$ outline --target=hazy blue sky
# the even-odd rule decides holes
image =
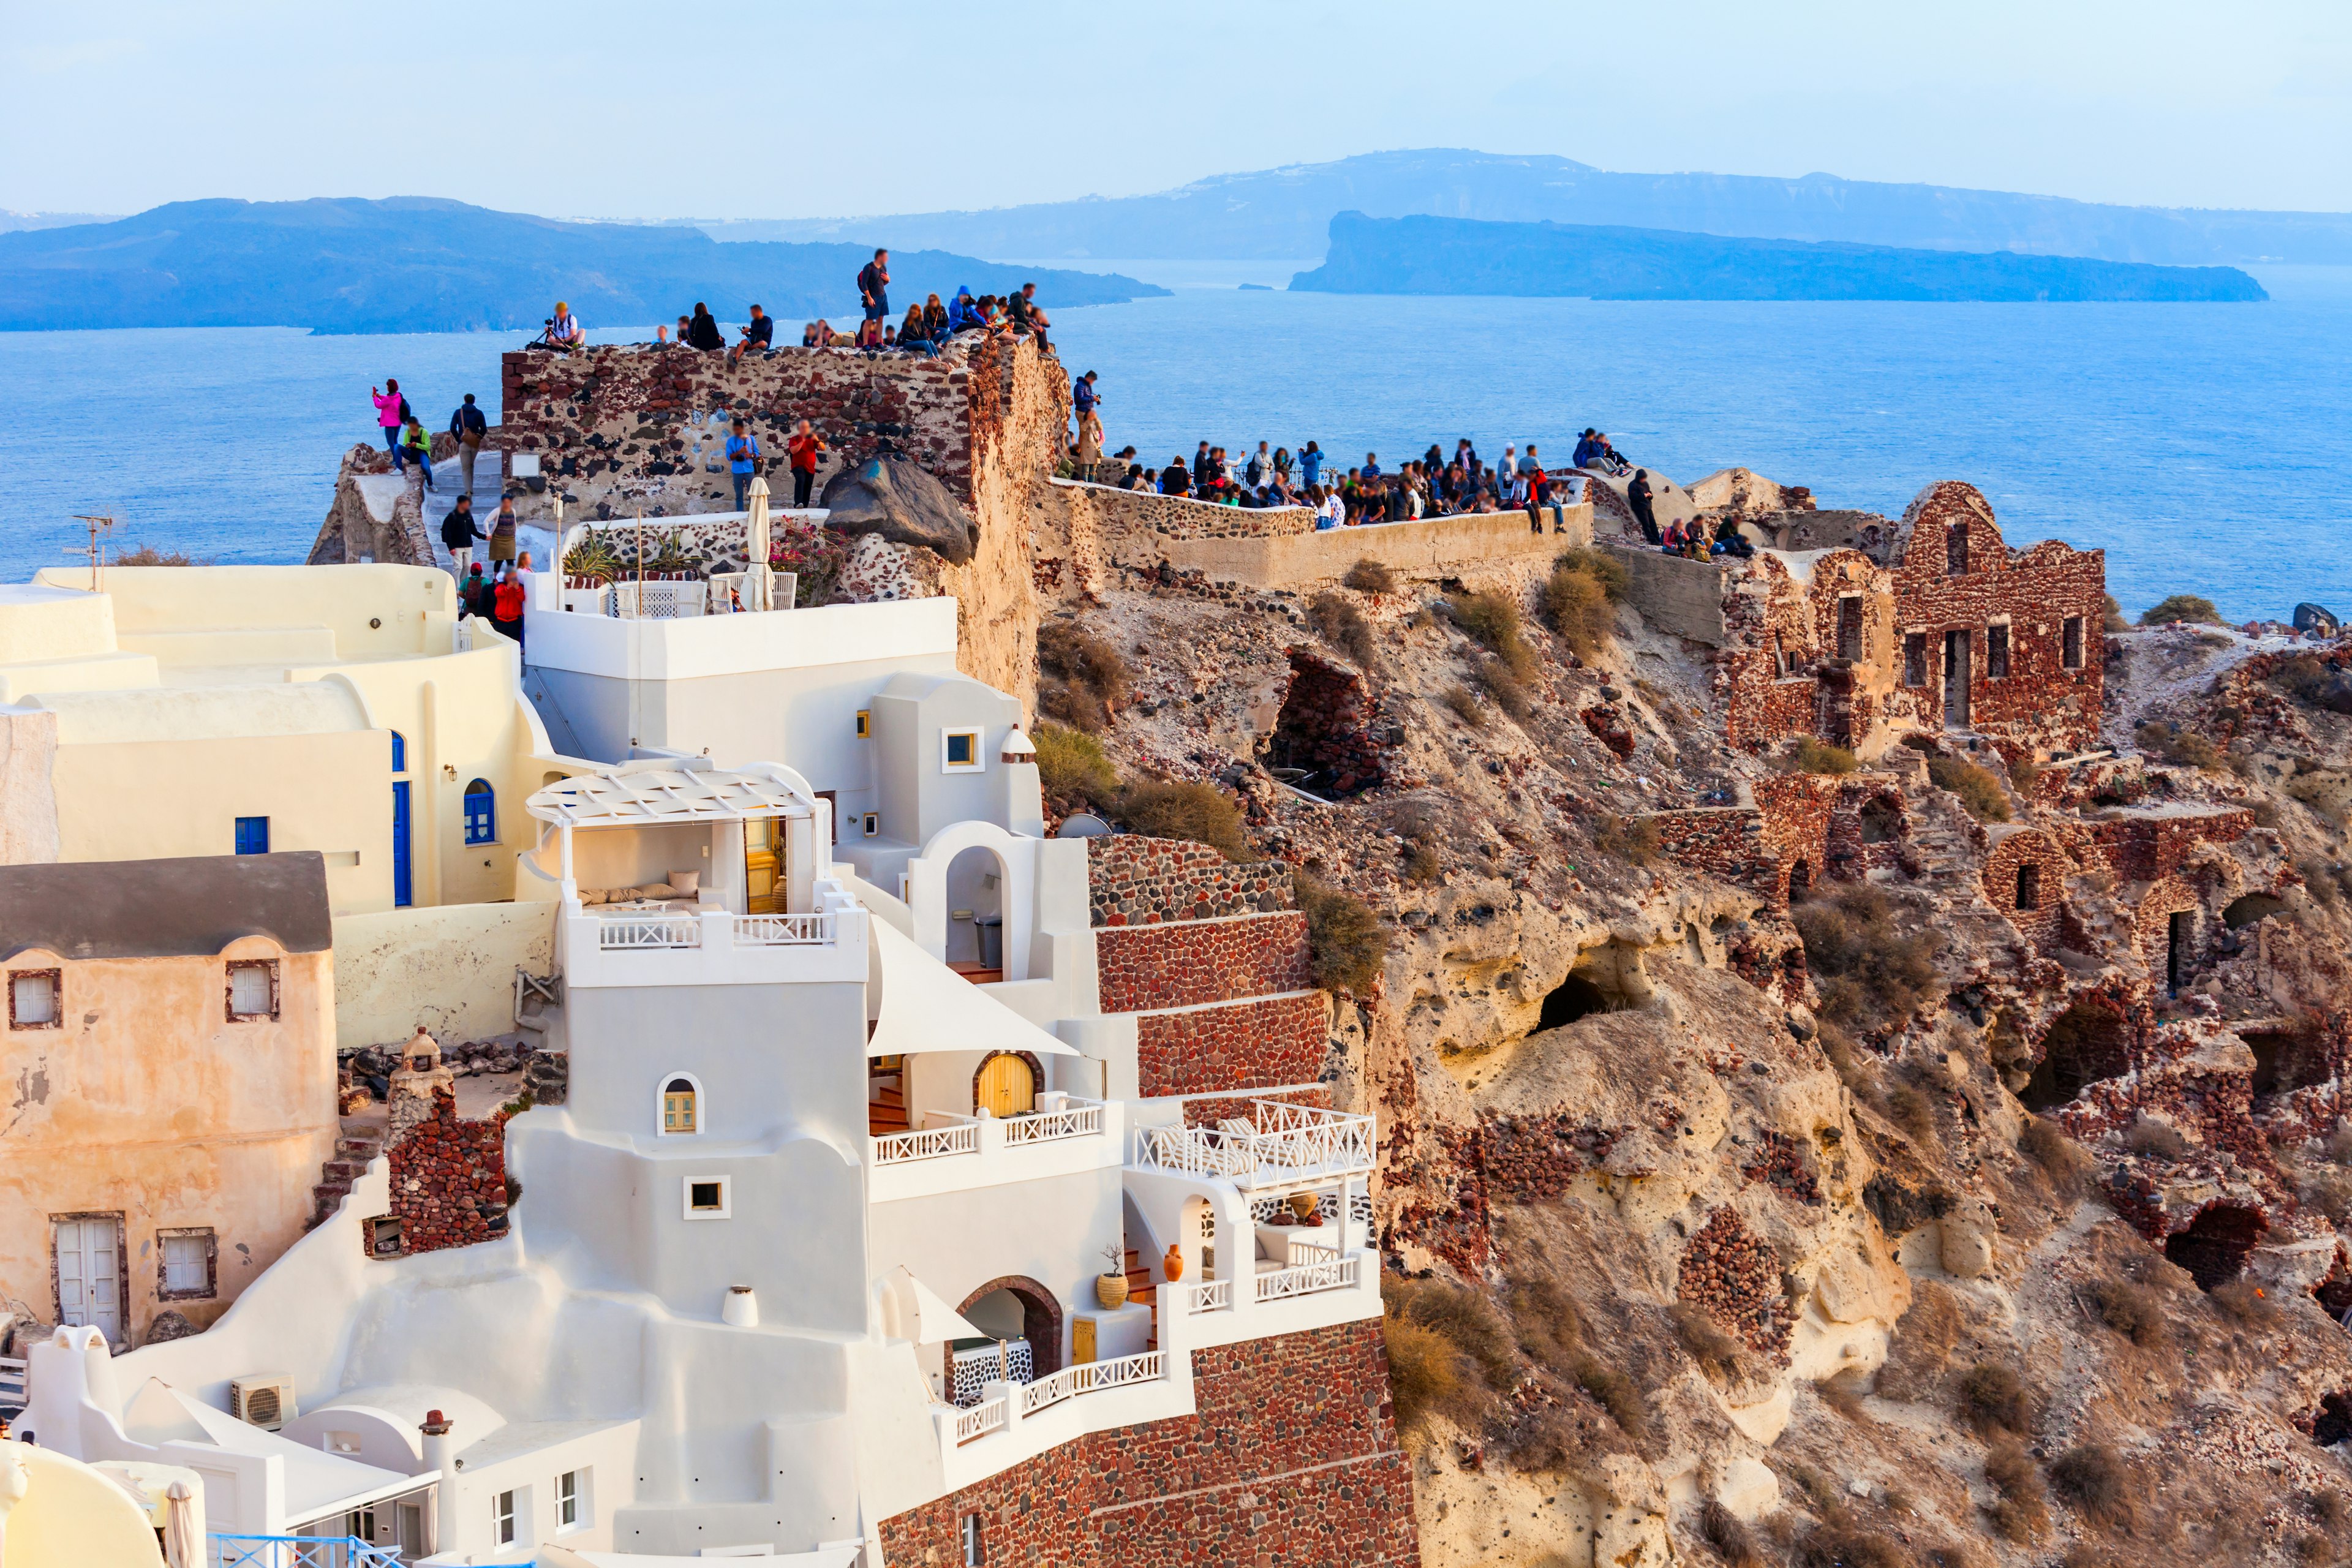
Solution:
[[[504,208],[568,216],[799,216],[967,207],[1158,190],[1207,174],[1416,145],[1564,154],[1601,167],[1919,181],[2163,205],[2352,210],[2352,5],[2315,4],[1265,4],[904,3],[894,5],[415,3],[364,8],[317,4],[38,5],[10,0],[0,10],[0,207],[123,212],[186,197],[443,195]]]

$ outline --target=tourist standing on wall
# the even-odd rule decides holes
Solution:
[[[1074,381],[1072,388],[1074,412],[1080,424],[1094,412],[1100,398],[1097,389],[1097,374],[1090,369]]]
[[[487,557],[492,563],[509,563],[516,559],[519,522],[512,496],[505,496],[494,519],[487,544]]]
[[[402,468],[400,451],[401,431],[409,416],[408,405],[396,380],[388,378],[382,392],[372,387],[372,398],[377,411],[387,450],[394,456],[396,472]]]
[[[822,438],[815,435],[809,419],[800,419],[786,444],[793,485],[792,506],[795,509],[809,508],[813,483],[821,456],[827,448]]]
[[[1627,490],[1629,506],[1648,543],[1654,545],[1662,545],[1663,540],[1652,505],[1654,493],[1645,470],[1636,470]]]
[[[449,429],[459,444],[459,457],[464,491],[469,495],[475,487],[476,466],[487,431],[486,417],[477,405],[475,394],[466,394],[460,406],[453,412]]]
[[[725,443],[724,453],[729,461],[737,510],[746,510],[749,485],[755,472],[761,453],[755,438],[749,434],[746,419],[739,416],[731,420],[731,434]]]
[[[887,289],[889,279],[887,249],[884,247],[877,249],[871,261],[860,269],[856,279],[865,321],[879,322],[886,318],[888,310]]]
[[[441,526],[441,534],[444,544],[450,552],[457,573],[461,578],[466,574],[471,558],[474,541],[488,539],[478,528],[477,519],[471,509],[470,490],[459,495],[453,509]]]

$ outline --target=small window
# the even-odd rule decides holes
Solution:
[[[877,811],[863,814],[862,824],[863,835],[867,837],[877,837],[879,833],[879,815]]]
[[[215,1237],[211,1227],[166,1229],[158,1233],[161,1256],[159,1294],[163,1300],[197,1300],[213,1298],[215,1293]]]
[[[1927,683],[1927,638],[1925,634],[1913,633],[1904,636],[1904,682],[1906,687],[1924,687]]]
[[[1838,658],[1850,662],[1859,662],[1864,657],[1863,630],[1863,601],[1859,595],[1842,595],[1838,601],[1837,639]]]
[[[685,1217],[688,1219],[722,1219],[730,1217],[730,1181],[724,1176],[688,1177],[684,1184]]]
[[[238,855],[257,855],[269,853],[269,818],[266,816],[239,816],[235,821],[235,853]]]
[[[1987,675],[1989,679],[2007,677],[2010,673],[2010,625],[2003,623],[1990,625],[1987,629]]]
[[[981,1514],[974,1512],[964,1516],[961,1522],[961,1538],[965,1568],[984,1568],[985,1560]]]
[[[559,1531],[577,1529],[583,1523],[582,1503],[581,1472],[574,1470],[562,1473],[556,1479],[555,1491],[556,1525]]]
[[[490,844],[496,840],[495,795],[492,787],[484,780],[478,778],[467,784],[464,793],[465,843],[468,845]]]
[[[2065,618],[2063,626],[2063,667],[2070,670],[2083,668],[2084,659],[2083,642],[2084,617],[2074,616]]]
[[[501,1546],[512,1544],[517,1539],[517,1518],[516,1491],[509,1489],[496,1493],[493,1499],[493,1532],[495,1543]]]
[[[387,1258],[401,1256],[403,1249],[402,1220],[396,1216],[376,1216],[366,1221],[364,1229],[369,1255],[374,1258]]]
[[[405,757],[406,742],[404,735],[397,731],[391,731],[392,753],[392,772],[396,775],[408,771]]]
[[[250,1021],[275,1018],[278,1014],[277,964],[272,962],[244,962],[228,963],[226,1017],[231,1021]]]
[[[2025,864],[2018,868],[2015,894],[2015,909],[2020,911],[2033,911],[2039,909],[2039,866]]]
[[[61,1027],[61,972],[56,970],[13,972],[9,976],[9,1023],[13,1029],[52,1029]]]
[[[1965,574],[1969,569],[1968,534],[1966,524],[1954,524],[1948,529],[1947,537],[1948,574],[1952,575]]]
[[[683,1135],[698,1132],[698,1090],[691,1080],[679,1077],[669,1080],[665,1086],[662,1101],[662,1131],[664,1135]]]
[[[856,716],[856,736],[860,740],[869,738],[871,733],[871,714],[869,710],[857,710]]]
[[[942,731],[942,752],[943,772],[980,771],[983,769],[982,752],[982,732],[976,729]]]

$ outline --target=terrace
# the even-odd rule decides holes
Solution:
[[[1252,1116],[1223,1120],[1213,1128],[1173,1126],[1138,1129],[1131,1164],[1141,1169],[1221,1179],[1245,1192],[1304,1186],[1329,1179],[1369,1174],[1373,1166],[1375,1118],[1267,1100],[1251,1100]]]

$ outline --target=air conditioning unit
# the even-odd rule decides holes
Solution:
[[[234,1417],[264,1429],[277,1431],[297,1415],[294,1379],[289,1374],[253,1374],[230,1381],[230,1413]]]

